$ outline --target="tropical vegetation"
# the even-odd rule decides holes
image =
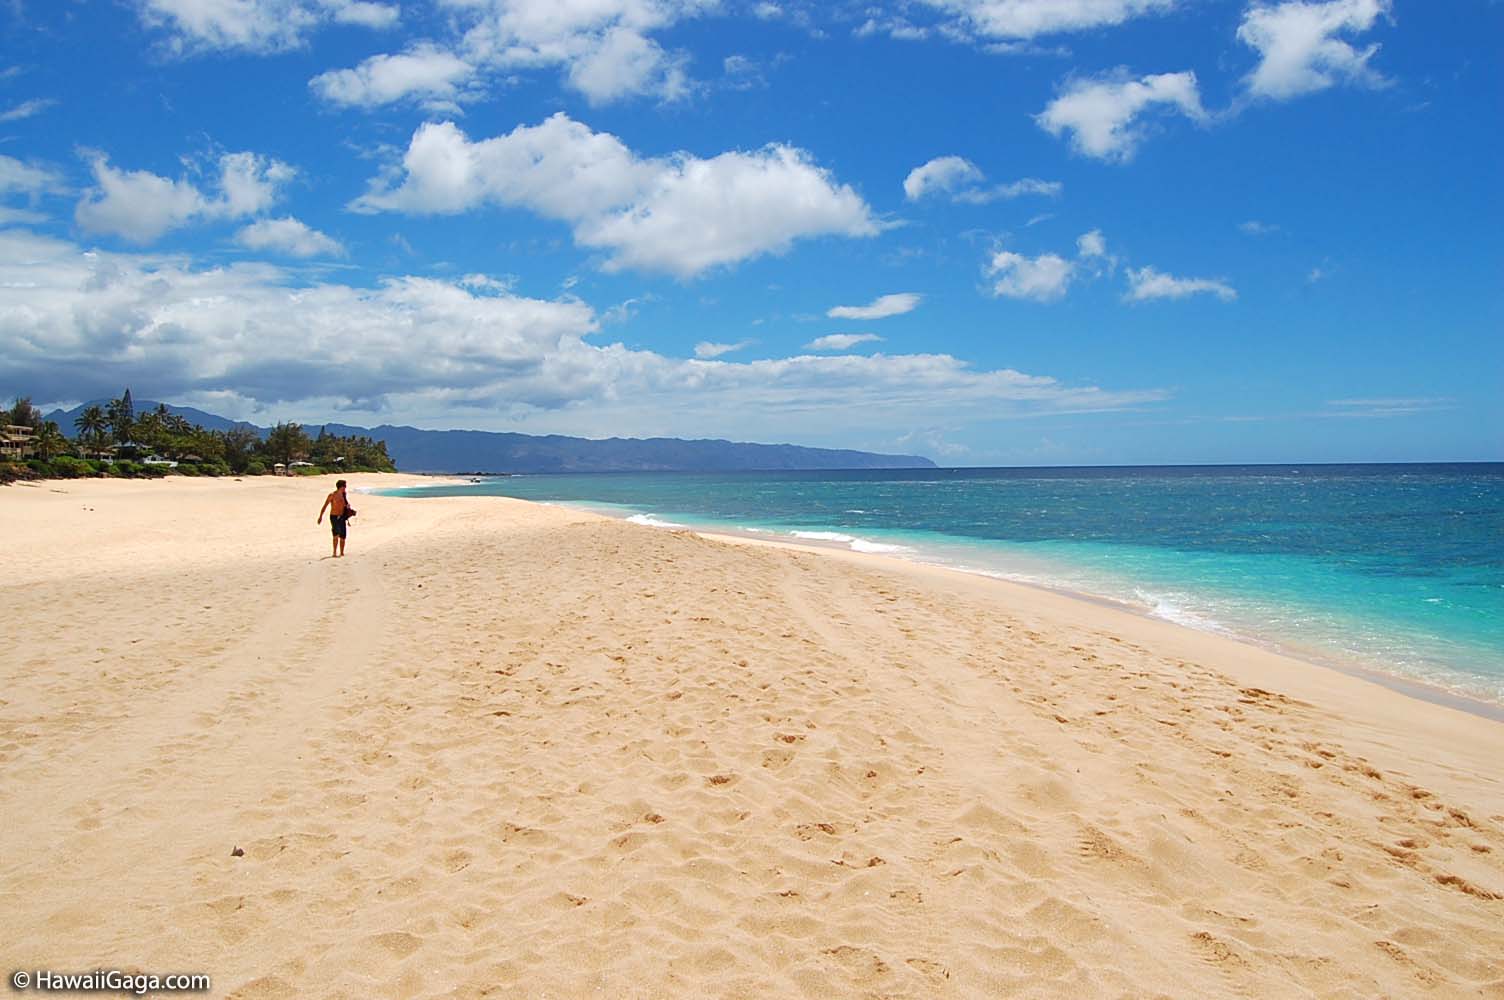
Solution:
[[[11,437],[23,454],[0,459],[0,484],[20,479],[74,478],[96,476],[128,477],[258,475],[280,470],[307,476],[339,471],[372,472],[396,471],[384,442],[365,436],[338,436],[321,427],[314,437],[298,422],[280,422],[264,434],[246,424],[212,431],[196,424],[162,404],[138,414],[128,387],[119,398],[86,406],[73,422],[72,432],[45,418],[28,397],[18,397],[9,409],[0,408],[0,423],[22,429]]]

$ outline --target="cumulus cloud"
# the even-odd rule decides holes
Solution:
[[[332,19],[339,23],[357,25],[369,28],[380,29],[394,26],[400,18],[400,10],[397,5],[369,0],[322,0],[323,7],[331,12]]]
[[[1360,50],[1337,35],[1370,31],[1379,17],[1389,14],[1390,0],[1333,0],[1321,4],[1295,0],[1276,4],[1255,4],[1246,11],[1236,37],[1259,52],[1260,62],[1245,82],[1253,96],[1282,100],[1325,89],[1344,81],[1373,86],[1386,82],[1368,63],[1379,47],[1376,43]]]
[[[1056,137],[1069,132],[1071,146],[1081,154],[1108,161],[1125,162],[1132,158],[1144,136],[1144,128],[1136,122],[1145,113],[1156,108],[1178,113],[1198,122],[1208,120],[1200,99],[1195,73],[1187,71],[1144,76],[1133,80],[1120,73],[1108,78],[1074,80],[1034,118],[1041,127]]]
[[[721,9],[717,0],[441,0],[447,32],[439,39],[424,43],[428,50],[421,60],[391,54],[374,56],[353,69],[334,69],[312,80],[315,92],[349,106],[373,107],[412,96],[433,104],[436,92],[465,83],[465,96],[481,93],[489,80],[528,71],[558,71],[567,86],[597,105],[641,96],[676,102],[704,88],[689,75],[690,54],[664,48],[655,36],[685,21]],[[733,86],[755,86],[760,78],[746,57],[733,57],[723,65]],[[775,5],[753,8],[754,15],[765,19],[783,15]]]
[[[1125,297],[1129,302],[1139,302],[1160,299],[1180,299],[1199,294],[1210,294],[1225,302],[1234,301],[1237,296],[1236,290],[1221,279],[1178,278],[1147,266],[1142,268],[1128,270],[1129,289]]]
[[[316,95],[331,103],[346,106],[372,108],[412,98],[418,99],[427,105],[446,108],[454,105],[461,94],[461,88],[474,74],[474,68],[462,59],[429,43],[420,43],[402,54],[371,56],[353,69],[329,71],[312,79],[309,85]]]
[[[995,250],[986,263],[986,272],[994,281],[991,291],[995,296],[1049,302],[1060,300],[1074,282],[1094,280],[1115,272],[1120,259],[1108,252],[1106,238],[1098,228],[1080,235],[1076,242],[1076,256],[1072,260],[1055,253],[1046,253],[1032,257],[1012,251]]]
[[[716,358],[723,355],[740,351],[752,345],[753,341],[749,340],[742,340],[734,343],[723,343],[704,341],[695,344],[694,349],[695,357],[702,359]]]
[[[954,191],[958,186],[977,182],[983,179],[983,174],[973,163],[959,156],[952,155],[935,158],[910,171],[903,184],[906,198],[911,201],[917,200],[929,194]]]
[[[941,28],[948,36],[982,41],[989,40],[1020,41],[1048,35],[1117,25],[1136,17],[1168,11],[1176,8],[1177,0],[924,0],[925,4],[946,16]]]
[[[786,251],[796,240],[829,235],[868,237],[881,231],[865,202],[849,186],[838,184],[802,150],[775,144],[753,152],[727,152],[705,160],[687,153],[651,159],[640,158],[611,133],[599,133],[559,112],[537,126],[520,126],[503,136],[473,142],[453,123],[426,123],[415,132],[397,175],[379,178],[350,207],[361,212],[398,211],[420,214],[452,214],[488,205],[522,208],[570,224],[577,244],[608,251],[607,269],[631,268],[691,277],[713,267]]]
[[[875,334],[869,333],[845,333],[827,335],[817,338],[803,346],[806,350],[821,351],[845,351],[861,343],[880,342],[883,338]]]
[[[866,306],[836,306],[828,310],[826,315],[831,318],[866,320],[880,319],[912,312],[922,302],[922,296],[916,293],[894,293],[881,296]]]
[[[930,195],[947,194],[955,201],[976,204],[1028,195],[1057,196],[1063,188],[1060,183],[1027,178],[989,188],[982,187],[985,176],[978,166],[961,157],[952,155],[935,158],[910,171],[904,182],[905,195],[908,200],[915,201]]]
[[[150,243],[169,231],[200,220],[241,218],[258,214],[275,202],[281,186],[294,176],[294,170],[282,162],[250,152],[224,153],[218,160],[219,174],[214,192],[206,193],[187,178],[171,179],[145,171],[117,171],[102,154],[93,157],[91,164],[96,183],[76,205],[75,220],[86,231],[116,235],[137,243]]]
[[[302,46],[310,33],[322,24],[333,22],[383,28],[396,24],[400,13],[396,4],[356,0],[133,0],[142,23],[166,33],[168,50],[180,53],[214,50],[242,50],[260,54],[282,51]]]
[[[27,387],[39,398],[91,398],[129,384],[171,400],[220,398],[228,409],[279,406],[267,419],[327,415],[334,408],[432,425],[512,425],[532,419],[549,431],[727,434],[744,437],[753,426],[760,437],[807,434],[839,412],[845,425],[911,427],[921,423],[1123,408],[1165,398],[1159,389],[1113,391],[1005,369],[980,369],[946,354],[802,356],[744,362],[670,358],[655,352],[587,341],[600,327],[595,311],[578,299],[540,300],[507,289],[399,275],[372,287],[306,282],[306,276],[252,261],[201,270],[180,257],[84,251],[70,243],[12,230],[0,236],[0,383]]]
[[[1080,236],[1077,241],[1078,256],[1084,259],[1101,258],[1107,255],[1105,238],[1100,230],[1094,229]]]
[[[1056,254],[1046,253],[1032,258],[1010,251],[999,251],[994,253],[988,265],[988,274],[995,279],[992,290],[997,296],[1047,302],[1059,300],[1064,296],[1075,272],[1075,264]]]
[[[242,228],[235,237],[237,243],[249,249],[266,250],[302,258],[321,256],[344,256],[345,250],[338,241],[292,217],[275,219],[262,219]]]

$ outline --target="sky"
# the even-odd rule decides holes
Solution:
[[[1007,465],[1504,460],[1504,2],[1398,0],[918,0],[886,4],[776,0],[0,0],[0,394],[62,406],[122,391],[236,418],[615,436],[720,437],[925,455],[944,465]]]

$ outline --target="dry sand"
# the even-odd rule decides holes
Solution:
[[[313,524],[327,480],[52,483],[0,490],[0,937],[9,969],[208,971],[217,997],[288,997],[1504,997],[1504,726],[1222,639],[1044,592],[887,561],[733,544],[509,500],[361,498],[346,559],[328,560],[328,531]]]

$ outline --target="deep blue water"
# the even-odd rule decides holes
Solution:
[[[464,485],[395,492],[411,495],[499,495],[580,505],[654,523],[755,531],[842,544],[1115,599],[1183,624],[1226,632],[1341,662],[1395,673],[1491,701],[1504,702],[1504,464],[988,469],[702,474],[620,474],[517,476]]]

